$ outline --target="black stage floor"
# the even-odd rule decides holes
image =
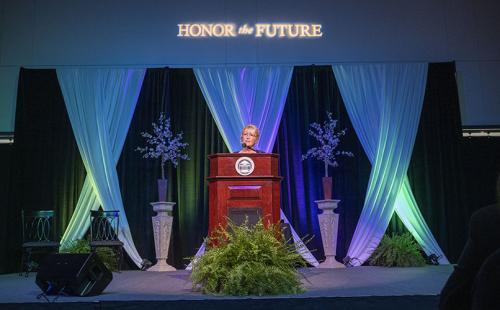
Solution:
[[[452,266],[426,266],[428,267],[406,268],[361,267],[343,269],[327,269],[309,268],[300,270],[304,276],[303,283],[307,291],[301,294],[295,295],[230,297],[226,296],[208,296],[191,290],[190,273],[183,270],[172,272],[125,271],[113,274],[113,280],[101,295],[89,297],[60,296],[54,303],[48,303],[44,300],[35,298],[41,292],[35,283],[35,274],[26,277],[15,274],[0,275],[0,309],[109,309],[113,308],[126,309],[222,309],[226,310],[235,309],[333,309],[337,310],[342,309],[436,309],[440,291],[452,270]]]

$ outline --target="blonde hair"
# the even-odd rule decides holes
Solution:
[[[256,125],[251,124],[249,124],[245,126],[242,131],[241,136],[243,136],[244,131],[247,129],[252,129],[254,132],[257,139],[258,139],[260,135],[260,132]]]

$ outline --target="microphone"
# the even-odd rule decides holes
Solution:
[[[249,150],[255,151],[253,147],[248,146],[245,142],[242,142],[241,144],[243,148],[245,148]]]

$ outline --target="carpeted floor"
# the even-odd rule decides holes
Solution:
[[[439,292],[452,271],[452,266],[429,266],[417,268],[360,267],[345,269],[320,269],[314,268],[302,269],[303,282],[306,292],[297,295],[231,297],[227,296],[208,296],[192,290],[188,272],[183,270],[165,273],[134,271],[127,271],[113,274],[113,280],[101,295],[90,297],[61,296],[57,300],[58,310],[63,305],[72,309],[81,307],[94,309],[123,308],[165,308],[168,304],[177,309],[189,309],[193,307],[207,309],[222,307],[226,310],[248,307],[262,309],[284,307],[288,310],[293,309],[322,307],[335,304],[338,309],[358,309],[421,309],[436,309]],[[41,291],[35,283],[35,273],[26,278],[15,274],[0,275],[0,308],[20,309],[28,307],[41,306],[47,301],[36,298]],[[53,303],[50,308],[57,305]]]

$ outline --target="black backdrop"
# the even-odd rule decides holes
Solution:
[[[157,200],[156,180],[160,177],[159,161],[144,160],[134,148],[144,144],[144,139],[140,136],[140,132],[151,131],[151,123],[156,121],[161,110],[165,111],[172,121],[173,132],[183,132],[185,141],[189,141],[188,153],[190,160],[181,162],[177,170],[169,166],[167,170],[167,177],[169,181],[169,200],[177,203],[173,213],[174,217],[172,236],[168,263],[182,269],[187,262],[186,258],[194,255],[197,249],[202,243],[208,227],[207,189],[205,185],[205,179],[208,173],[208,163],[207,156],[212,153],[228,152],[213,120],[191,69],[163,69],[148,69],[134,115],[117,168],[124,202],[124,206],[137,249],[142,256],[153,261],[155,257],[151,218],[154,214],[149,203]]]
[[[190,145],[188,150],[191,160],[183,163],[176,169],[169,169],[169,196],[179,204],[174,213],[174,229],[169,262],[179,268],[184,266],[186,257],[193,255],[205,235],[207,228],[207,190],[204,180],[207,174],[207,154],[227,151],[209,112],[191,69],[162,69],[147,69],[147,71],[134,116],[117,169],[125,208],[137,248],[144,257],[154,260],[150,203],[156,196],[156,179],[159,173],[159,163],[142,159],[134,149],[141,143],[140,132],[149,129],[162,109],[172,118],[174,131],[182,131]],[[85,171],[78,152],[54,70],[39,70],[21,69],[18,90],[14,146],[0,145],[0,161],[3,168],[0,177],[0,225],[2,250],[0,256],[0,273],[18,271],[20,248],[20,209],[55,209],[57,213],[57,229],[61,235],[69,220],[85,177]],[[476,208],[495,200],[494,182],[498,169],[499,139],[462,139],[458,101],[453,63],[430,64],[426,92],[419,130],[408,174],[418,203],[426,220],[439,243],[452,262],[456,260],[465,240],[468,217]],[[343,149],[353,151],[357,157],[341,161],[341,167],[334,170],[334,196],[342,200],[338,248],[338,258],[345,256],[362,206],[370,170],[370,166],[349,121],[330,66],[295,67],[275,149],[280,155],[280,171],[286,179],[283,184],[283,209],[299,234],[318,235],[316,212],[313,200],[320,196],[318,181],[323,172],[322,164],[312,161],[303,161],[302,167],[291,164],[312,145],[305,129],[311,121],[323,122],[326,117],[325,111],[331,111],[339,121],[339,128],[348,128],[348,135],[341,145]],[[309,245],[320,260],[323,256],[320,239],[315,237]],[[399,232],[405,230],[395,217],[389,228],[389,232]],[[305,190],[301,195],[293,187],[301,181]],[[300,172],[302,181],[297,178]]]
[[[468,199],[465,193],[465,175],[462,168],[461,125],[457,88],[455,78],[455,67],[453,63],[429,64],[424,103],[417,135],[408,174],[415,198],[424,217],[439,244],[450,261],[456,261],[465,242],[468,215],[467,211]]]
[[[330,66],[306,66],[304,67],[295,67],[280,126],[274,151],[280,155],[280,172],[284,179],[282,186],[282,209],[300,236],[308,235],[314,237],[307,246],[311,249],[316,249],[313,253],[319,260],[324,258],[317,218],[317,209],[314,201],[322,198],[321,179],[324,174],[324,164],[316,160],[306,160],[301,163],[301,155],[315,145],[315,139],[308,135],[309,124],[313,122],[323,122],[327,118],[326,111],[332,112],[334,119],[338,120],[337,129],[347,128],[347,133],[339,147],[343,150],[351,151],[356,154],[354,158],[339,158],[340,167],[329,170],[334,179],[333,190],[333,196],[341,201],[339,210],[340,218],[337,252],[337,257],[341,259],[346,255],[349,244],[355,229],[356,222],[362,209],[370,172],[371,166],[355,133],[344,106],[341,95]]]
[[[7,218],[2,218],[7,229],[6,235],[2,234],[2,247],[0,265],[3,272],[14,271],[20,267],[21,222],[20,218],[21,210],[54,209],[56,213],[56,228],[59,233],[66,227],[77,201],[86,173],[73,134],[57,79],[55,70],[31,70],[21,68],[19,77],[15,129],[15,142],[13,146],[11,158],[12,171],[9,182],[8,203],[1,206],[7,214]]]

